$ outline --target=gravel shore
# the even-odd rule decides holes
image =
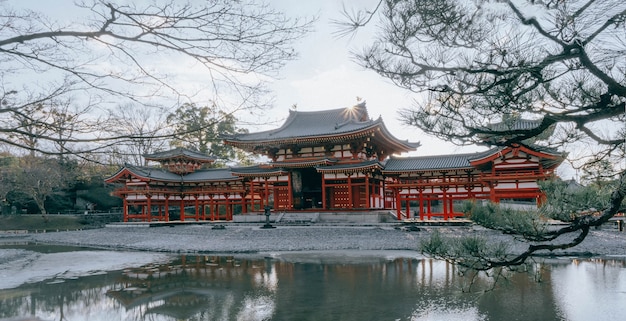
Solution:
[[[155,227],[110,227],[89,230],[32,234],[18,236],[35,242],[93,247],[98,248],[183,253],[252,253],[290,251],[374,250],[403,250],[418,251],[420,240],[427,239],[434,230],[439,230],[442,234],[454,236],[467,235],[481,235],[489,240],[507,242],[512,252],[518,252],[527,248],[528,244],[516,241],[508,235],[474,226],[456,227],[429,227],[414,231],[396,229],[394,225],[366,226],[281,226],[271,229],[263,229],[258,226],[233,224],[225,224],[225,229],[214,229],[209,225],[186,225]],[[600,230],[593,230],[583,243],[564,252],[553,253],[561,255],[573,255],[626,256],[626,232],[620,232],[613,228],[608,227]]]

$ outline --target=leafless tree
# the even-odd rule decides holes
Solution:
[[[41,142],[33,151],[48,154],[56,154],[55,146],[71,147],[73,153],[92,153],[115,144],[116,140],[137,138],[133,136],[99,131],[108,120],[106,110],[125,103],[153,105],[157,103],[175,106],[207,96],[227,112],[264,107],[263,98],[267,91],[263,80],[276,75],[285,62],[297,57],[291,45],[309,30],[312,20],[292,19],[273,9],[267,4],[252,0],[236,1],[216,0],[184,2],[170,0],[139,2],[93,0],[77,2],[75,6],[66,8],[78,19],[71,21],[55,19],[33,9],[16,9],[11,2],[0,2],[0,98],[0,120],[15,119],[16,115],[29,116],[24,108],[55,98],[59,99],[72,95],[80,103],[101,108],[101,113],[95,111],[72,121],[82,128],[74,128],[76,135],[58,137],[53,134],[38,134],[36,139]],[[10,125],[0,125],[0,142],[17,147],[34,148],[14,139],[12,135],[20,129]],[[188,70],[193,75],[184,75],[183,70]],[[33,118],[31,124],[36,124],[40,121]]]
[[[381,0],[376,8],[346,13],[347,20],[339,22],[342,32],[354,31],[376,20],[378,36],[371,44],[355,54],[356,60],[364,67],[374,71],[409,91],[419,94],[415,106],[401,110],[400,114],[405,123],[415,126],[430,134],[460,144],[483,143],[486,137],[495,138],[489,142],[502,145],[523,144],[554,129],[554,135],[543,144],[568,150],[577,145],[587,154],[576,153],[586,164],[607,161],[612,165],[612,176],[616,182],[599,215],[592,215],[583,208],[569,219],[566,227],[523,236],[533,242],[522,255],[512,258],[485,259],[478,266],[487,269],[498,266],[518,264],[537,251],[569,248],[583,242],[591,227],[602,225],[622,209],[626,188],[625,148],[626,136],[626,2],[605,0],[487,1],[427,0]],[[521,119],[533,119],[536,125],[526,128],[492,125]],[[565,234],[575,237],[559,242]],[[430,252],[438,252],[436,246],[430,248]],[[553,214],[562,218],[565,213]]]
[[[67,180],[64,179],[60,165],[56,159],[51,159],[39,157],[25,156],[19,159],[19,167],[13,169],[13,181],[11,185],[16,194],[20,196],[22,201],[34,201],[43,217],[47,219],[47,211],[45,205],[45,201],[51,196],[62,191],[67,186]]]
[[[163,139],[173,132],[166,122],[167,111],[163,108],[128,104],[118,106],[115,110],[112,111],[111,122],[107,125],[107,129],[119,136],[127,136],[131,138],[119,141],[109,150],[118,156],[115,157],[121,162],[136,165],[146,165],[143,155],[168,147],[170,139]]]

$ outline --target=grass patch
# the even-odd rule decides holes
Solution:
[[[0,215],[0,230],[27,230],[31,231],[36,230],[45,230],[49,231],[64,230],[71,230],[82,229],[86,227],[84,220],[77,216],[73,215],[48,215],[47,220],[40,215]]]

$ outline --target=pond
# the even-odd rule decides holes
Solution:
[[[389,251],[296,252],[259,255],[178,255],[157,253],[110,251],[13,244],[0,248],[0,320],[305,320],[623,320],[626,315],[626,260],[622,258],[587,259],[565,258],[533,263],[529,272],[501,275],[495,285],[492,276],[465,274],[446,262],[423,258],[413,252]]]

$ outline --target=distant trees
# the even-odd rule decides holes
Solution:
[[[111,190],[104,185],[103,179],[112,168],[87,161],[67,160],[60,160],[54,157],[30,156],[32,155],[17,156],[7,153],[1,153],[0,159],[0,213],[5,214],[14,213],[18,214],[24,211],[31,214],[36,213],[42,214],[46,218],[48,213],[65,213],[85,210],[84,206],[80,207],[77,198],[81,198],[83,206],[86,202],[95,204],[99,210],[105,210],[120,205],[119,200],[109,195]]]
[[[44,216],[48,214],[45,204],[46,200],[55,193],[60,193],[66,188],[67,184],[62,175],[62,170],[59,163],[53,159],[40,158],[29,156],[20,159],[18,171],[14,173],[14,198],[23,203],[27,202],[31,200],[35,203],[40,213]]]
[[[612,190],[599,198],[601,204],[592,211],[580,202],[576,211],[566,212],[560,206],[545,206],[542,216],[563,219],[568,225],[557,230],[539,229],[532,235],[524,232],[524,228],[533,224],[533,215],[516,216],[514,225],[510,219],[492,223],[491,228],[502,229],[537,243],[529,246],[528,251],[516,257],[503,257],[496,251],[490,255],[479,255],[481,242],[469,242],[462,244],[467,251],[453,251],[437,240],[426,247],[426,251],[444,257],[462,259],[452,252],[484,257],[470,261],[481,269],[522,263],[527,256],[537,251],[568,248],[580,243],[593,226],[599,226],[624,209],[623,201],[626,194],[626,126],[626,3],[617,1],[468,1],[446,0],[380,0],[378,7],[345,15],[349,18],[341,24],[346,32],[365,26],[372,20],[376,21],[378,37],[354,56],[360,64],[408,91],[425,94],[413,107],[401,110],[400,115],[406,124],[413,125],[432,135],[460,144],[481,143],[486,136],[499,137],[491,142],[502,145],[528,144],[530,139],[556,128],[545,146],[562,148],[569,151],[570,161],[577,167],[587,164],[586,180],[592,181],[591,173],[613,179]],[[537,125],[525,129],[505,126],[495,127],[490,125],[520,118],[533,119]],[[549,198],[564,202],[565,195],[554,192],[563,188],[548,188]],[[500,217],[506,214],[498,209]]]
[[[217,157],[219,165],[228,162],[239,162],[244,163],[249,162],[249,156],[242,152],[230,146],[223,144],[222,135],[230,135],[247,132],[245,129],[237,127],[235,117],[218,109],[216,105],[199,107],[193,104],[184,104],[173,112],[167,116],[167,122],[177,134],[171,142],[171,145],[178,147],[184,147]]]

